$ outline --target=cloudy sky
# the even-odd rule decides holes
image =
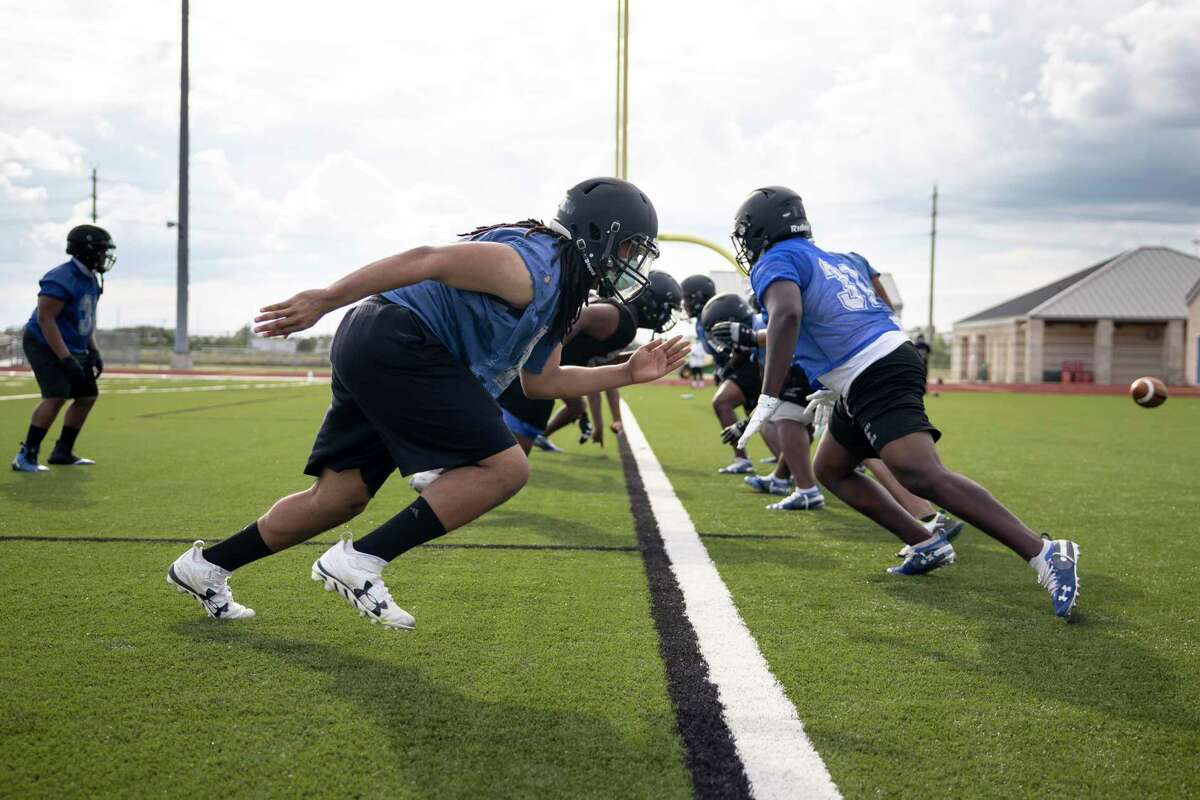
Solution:
[[[657,204],[663,231],[701,235],[726,244],[732,212],[749,189],[767,183],[789,184],[803,195],[820,245],[860,251],[899,280],[908,325],[923,324],[927,313],[929,194],[935,180],[941,192],[935,317],[938,327],[1128,247],[1159,243],[1193,253],[1200,233],[1200,2],[1042,1],[843,3],[632,1],[630,175]],[[476,225],[551,214],[567,185],[612,170],[615,68],[615,4],[611,0],[409,3],[358,0],[337,4],[197,0],[191,14],[192,331],[237,329],[263,304],[327,282],[368,260],[417,244],[440,242]],[[100,325],[174,324],[175,237],[164,223],[176,216],[179,43],[178,4],[159,0],[0,0],[0,327],[19,323],[31,311],[39,275],[61,261],[64,232],[89,214],[90,170],[99,168],[99,219],[118,241],[120,259],[99,309]],[[665,244],[659,266],[679,276],[723,265],[718,256],[691,245]]]

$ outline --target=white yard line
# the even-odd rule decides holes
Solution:
[[[754,796],[760,800],[779,798],[840,798],[840,794],[825,765],[808,738],[796,710],[772,672],[736,608],[730,594],[629,407],[622,401],[625,436],[635,459],[673,571],[683,594],[688,619],[695,631],[712,683],[717,687],[726,722],[732,734]]]

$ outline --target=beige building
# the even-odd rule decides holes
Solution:
[[[1200,384],[1200,280],[1188,293],[1186,301],[1188,312],[1186,328],[1186,376],[1188,384]]]
[[[1061,380],[1065,364],[1072,372],[1078,364],[1084,376],[1100,384],[1125,384],[1142,375],[1156,375],[1169,384],[1182,384],[1185,375],[1185,326],[1189,312],[1187,298],[1200,279],[1200,259],[1166,247],[1141,247],[1118,255],[957,322],[953,329],[951,376],[955,380],[981,380],[1003,383],[1036,383]],[[1193,311],[1196,328],[1200,332],[1200,312]],[[1197,368],[1192,355],[1189,370]]]

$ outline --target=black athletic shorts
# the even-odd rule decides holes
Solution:
[[[43,398],[56,398],[60,399],[90,397],[98,396],[98,387],[95,379],[91,355],[87,353],[71,355],[80,363],[87,380],[77,387],[72,388],[66,372],[60,364],[58,358],[50,347],[37,339],[27,328],[23,336],[22,343],[26,359],[34,374]]]
[[[376,295],[352,309],[342,320],[332,344],[332,399],[304,470],[307,475],[319,476],[325,466],[336,471],[359,468],[372,496],[396,468],[405,475],[436,468],[451,469],[481,461],[513,446],[516,440],[501,419],[499,406],[469,369],[456,359],[410,310]]]
[[[745,398],[743,407],[747,413],[752,413],[757,404],[758,398],[762,390],[762,380],[761,372],[757,363],[747,359],[746,361],[735,368],[726,378],[737,385]]]
[[[799,366],[793,364],[779,399],[784,402],[788,402],[802,406],[808,405],[807,396],[814,393],[803,369]]]
[[[925,368],[923,361],[912,343],[905,343],[891,353],[872,364],[855,378],[848,394],[836,404],[830,424],[830,430],[836,441],[859,460],[879,457],[879,452],[889,443],[914,432],[928,431],[936,442],[942,435],[931,423],[924,408]]]
[[[518,377],[497,399],[500,406],[515,418],[540,431],[544,431],[548,424],[555,401],[551,399],[538,399],[526,397]]]

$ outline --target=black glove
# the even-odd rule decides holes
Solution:
[[[82,366],[74,356],[69,355],[59,360],[59,364],[64,371],[72,389],[78,389],[88,382],[87,376]]]
[[[104,362],[99,349],[91,349],[89,352],[89,364],[94,374],[93,380],[98,379],[104,371]]]
[[[721,433],[722,442],[726,444],[733,445],[739,440],[744,432],[749,420],[748,418],[743,418],[723,429]]]
[[[718,346],[746,349],[752,349],[758,346],[757,332],[750,325],[734,322],[721,322],[713,326],[708,332],[709,339]]]

